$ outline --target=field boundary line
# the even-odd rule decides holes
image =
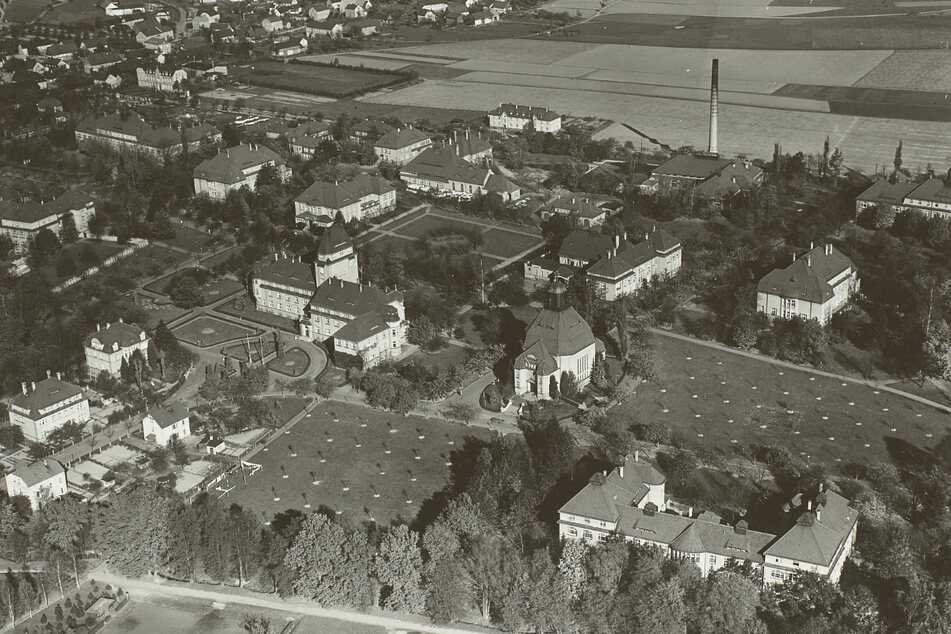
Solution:
[[[837,374],[745,351],[736,349],[717,342],[707,341],[658,328],[649,328],[654,334],[707,347],[731,354],[757,360],[779,366],[820,376],[867,386],[889,392],[897,396],[903,397],[934,408],[951,415],[951,407],[936,402],[921,396],[890,387],[886,381],[873,380]]]

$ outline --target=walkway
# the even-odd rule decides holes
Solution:
[[[753,359],[778,366],[801,371],[824,377],[867,386],[897,395],[951,414],[951,407],[944,405],[923,397],[890,387],[889,384],[894,380],[871,380],[828,372],[758,354],[729,347],[720,343],[707,341],[657,328],[650,328],[654,334],[711,348],[726,353]]]
[[[102,584],[108,584],[120,587],[133,596],[197,599],[225,604],[235,604],[265,609],[284,611],[302,615],[333,619],[396,630],[423,632],[429,634],[479,634],[495,631],[484,628],[468,628],[464,626],[434,626],[421,617],[401,616],[390,616],[383,614],[370,614],[341,609],[323,608],[300,599],[282,599],[274,595],[258,594],[243,589],[214,586],[214,590],[204,588],[197,584],[186,584],[162,580],[130,579],[112,574],[101,569],[92,572],[89,577]]]

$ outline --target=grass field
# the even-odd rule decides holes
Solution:
[[[205,232],[194,229],[184,225],[174,225],[175,236],[166,242],[172,246],[182,248],[190,252],[197,253],[203,251],[209,244],[212,240],[212,236]]]
[[[298,347],[294,347],[285,351],[285,358],[276,358],[267,363],[267,367],[271,370],[292,378],[296,378],[301,376],[306,373],[310,365],[310,358],[306,352]]]
[[[256,331],[236,324],[205,315],[201,315],[173,329],[173,333],[180,340],[199,347],[206,348],[218,345],[224,342],[248,335],[255,335]]]
[[[50,3],[46,0],[11,0],[4,10],[3,15],[5,21],[23,23],[32,21],[39,17],[46,6]]]
[[[212,303],[236,293],[244,288],[243,284],[236,280],[225,277],[220,277],[207,282],[200,287],[201,292],[204,298],[204,305]],[[165,290],[169,283],[180,272],[177,272],[153,281],[143,287],[146,290],[161,295],[168,295]]]
[[[259,61],[250,66],[240,66],[235,68],[234,75],[240,81],[271,88],[291,90],[332,97],[345,97],[369,91],[405,80],[405,76],[390,74],[380,71],[372,72],[356,69],[317,65]]]
[[[242,624],[245,614],[263,615],[270,618],[272,631],[292,631],[298,634],[307,634],[332,631],[341,634],[386,634],[383,628],[309,616],[302,616],[292,613],[238,605],[231,605],[221,610],[213,608],[210,602],[196,599],[167,599],[151,597],[135,599],[101,630],[105,634],[243,634],[247,631]]]
[[[330,401],[322,404],[293,428],[250,460],[264,467],[244,483],[236,477],[236,488],[221,499],[226,503],[238,503],[269,519],[288,509],[304,510],[321,506],[349,513],[362,520],[372,518],[382,525],[398,518],[413,519],[424,501],[447,483],[450,471],[449,463],[453,451],[461,447],[466,435],[488,438],[488,430],[462,427],[416,416],[405,417],[376,410]]]
[[[96,0],[71,0],[71,1],[55,5],[52,9],[41,18],[40,23],[50,25],[72,26],[77,25],[92,25],[98,20],[105,18],[103,10],[98,7]]]
[[[600,11],[602,15],[621,14],[651,14],[748,18],[769,18],[776,19],[789,16],[816,13],[822,10],[814,7],[780,6],[770,6],[770,0],[742,0],[725,4],[714,2],[699,2],[688,0],[619,0],[603,6],[599,0],[556,0],[543,8],[555,12],[567,12],[572,15],[581,14],[584,18]]]
[[[664,422],[681,435],[689,447],[711,449],[725,449],[772,444],[783,446],[808,461],[833,465],[840,462],[871,462],[898,459],[906,447],[927,448],[935,444],[950,426],[947,414],[890,393],[797,370],[785,369],[757,359],[749,359],[696,344],[658,336],[658,381],[639,386],[636,397],[610,411],[613,416],[634,417],[641,423]]]

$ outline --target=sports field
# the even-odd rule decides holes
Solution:
[[[201,315],[176,327],[172,331],[179,340],[199,347],[206,348],[218,345],[227,341],[234,340],[247,335],[255,335],[258,331],[206,315]]]
[[[479,251],[485,258],[485,267],[501,268],[507,265],[511,259],[523,257],[543,244],[540,231],[536,228],[504,223],[485,218],[477,218],[438,208],[428,207],[371,229],[369,233],[360,239],[360,246],[378,250],[404,251],[416,248],[416,241],[427,236],[430,232],[438,229],[449,228],[465,233],[475,230],[483,234],[484,243]]]
[[[466,436],[487,438],[491,432],[480,428],[468,428],[418,416],[404,416],[328,400],[291,429],[248,461],[263,467],[244,482],[239,475],[221,486],[223,490],[234,484],[234,489],[220,498],[223,503],[237,503],[268,519],[287,509],[307,510],[325,506],[333,510],[352,513],[360,519],[373,519],[382,525],[398,518],[411,520],[426,500],[448,482],[453,452],[461,447]]]
[[[909,447],[930,448],[944,435],[951,421],[946,413],[882,390],[782,367],[688,342],[657,336],[658,381],[638,386],[636,397],[611,410],[611,415],[635,418],[639,423],[663,422],[679,433],[688,446],[707,449],[745,448],[751,445],[779,444],[808,461],[833,465],[845,462],[871,462],[895,459]]]

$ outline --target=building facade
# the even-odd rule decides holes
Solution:
[[[822,325],[828,324],[834,314],[846,307],[859,292],[860,286],[857,269],[852,261],[829,243],[813,249],[800,257],[793,256],[793,262],[784,269],[775,269],[762,278],[757,286],[757,310],[770,317],[815,319]]]
[[[408,189],[433,193],[461,199],[468,199],[478,195],[493,193],[497,194],[505,201],[517,200],[521,195],[521,189],[509,180],[485,167],[469,163],[454,152],[451,147],[435,149],[428,149],[401,168],[400,177],[406,184]]]
[[[94,144],[100,144],[117,151],[128,151],[145,154],[159,159],[167,154],[173,156],[179,154],[186,144],[190,151],[198,149],[202,143],[215,143],[221,140],[221,132],[214,127],[202,124],[177,130],[169,127],[154,127],[137,114],[133,112],[124,117],[117,114],[96,118],[88,118],[76,126],[75,133],[77,143],[81,148]]]
[[[16,253],[21,254],[27,253],[30,243],[41,229],[48,229],[58,237],[62,237],[64,225],[71,222],[76,228],[79,237],[84,238],[89,237],[89,222],[96,215],[95,200],[79,192],[67,192],[56,199],[45,203],[0,201],[0,234],[8,237],[12,240]]]
[[[332,225],[338,213],[342,216],[345,222],[368,219],[396,209],[396,189],[384,179],[377,176],[362,173],[349,180],[331,183],[322,181],[315,182],[295,200],[295,218],[297,223],[326,227]]]
[[[148,347],[150,340],[145,330],[133,324],[127,324],[121,320],[107,325],[103,328],[97,324],[97,331],[87,336],[84,346],[87,368],[90,376],[95,377],[104,371],[113,376],[119,376],[123,361],[128,361],[135,351],[139,351],[146,362],[148,358]]]
[[[172,66],[155,65],[147,67],[137,67],[136,72],[137,81],[139,87],[163,92],[174,92],[178,90],[183,82],[188,78],[186,71],[182,68],[176,68]]]
[[[388,132],[378,139],[374,144],[374,152],[380,161],[388,161],[400,165],[407,163],[412,160],[432,146],[432,139],[427,135],[411,127],[407,127]]]
[[[84,423],[90,419],[89,401],[80,388],[62,380],[58,372],[55,378],[48,375],[42,382],[21,383],[21,392],[10,399],[8,410],[10,423],[19,427],[27,439],[34,442],[45,443],[51,433],[67,423]]]
[[[893,181],[881,178],[856,198],[856,213],[872,206],[887,207],[897,212],[906,211],[916,211],[928,217],[939,217],[948,218],[951,213],[951,173],[943,178],[933,177],[921,183]]]
[[[857,530],[858,513],[845,498],[820,486],[817,494],[807,499],[801,493],[783,508],[783,529],[780,535],[751,530],[744,519],[731,526],[712,512],[695,513],[694,509],[668,499],[665,489],[665,477],[636,453],[627,457],[622,465],[612,470],[594,474],[584,488],[559,510],[558,528],[561,539],[579,540],[593,546],[612,537],[621,537],[627,541],[656,548],[669,557],[689,562],[697,566],[703,576],[722,568],[729,562],[749,563],[760,573],[764,585],[781,582],[801,572],[815,573],[832,583],[837,583],[843,566],[853,547]]]
[[[228,148],[214,157],[199,164],[193,171],[193,182],[196,195],[205,195],[214,200],[224,200],[230,192],[243,188],[255,189],[259,173],[266,166],[273,167],[278,178],[283,181],[290,177],[290,169],[282,157],[268,147],[250,144]]]
[[[142,422],[143,434],[144,438],[161,446],[167,446],[175,440],[180,440],[191,435],[189,411],[180,401],[167,405],[154,407],[148,411]]]
[[[518,105],[510,103],[504,103],[488,113],[489,127],[505,130],[524,130],[530,126],[536,131],[550,133],[558,132],[562,125],[562,116],[546,108]]]
[[[55,460],[47,458],[33,463],[19,466],[5,476],[6,487],[9,497],[24,496],[30,501],[31,508],[36,511],[48,500],[59,498],[68,492],[68,487],[66,471],[62,464]]]
[[[252,292],[257,310],[300,321],[304,314],[306,307],[316,288],[314,281],[314,270],[311,264],[302,262],[300,256],[290,256],[275,253],[272,260],[256,266],[252,276]]]

